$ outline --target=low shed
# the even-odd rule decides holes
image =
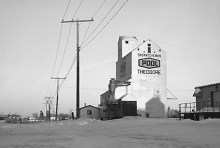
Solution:
[[[78,110],[80,110],[80,118],[91,118],[94,119],[92,118],[99,119],[99,108],[97,107],[95,107],[91,105],[87,105],[87,106],[82,107]]]
[[[206,85],[195,87],[195,90],[193,96],[196,97],[196,109],[199,110],[203,109],[205,107],[213,107],[219,109],[220,105],[220,83],[216,83],[212,84]]]

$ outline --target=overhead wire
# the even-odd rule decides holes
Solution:
[[[83,38],[82,42],[80,46],[81,47],[83,43],[84,42],[89,29],[91,24],[91,21],[90,21],[85,34]],[[107,0],[104,0],[97,10],[93,15],[92,18],[96,17],[95,16],[101,8],[105,2]]]
[[[63,20],[65,16],[71,2],[71,0],[69,0],[67,7],[64,13],[63,18]]]
[[[77,54],[76,54],[67,72],[64,77],[67,78],[69,75],[75,62],[77,58]],[[65,80],[66,79],[63,79],[60,85],[60,88],[62,86]]]
[[[113,16],[108,22],[101,30],[95,37],[108,25],[111,21],[118,13],[124,6],[127,2],[128,0],[123,3],[123,4]],[[67,72],[65,76],[65,78],[67,78],[72,69],[73,66],[77,58],[77,56],[76,54]],[[63,79],[60,85],[58,86],[61,87],[66,79]],[[104,3],[106,1],[104,1],[98,9],[99,10]],[[116,5],[118,1],[117,1],[113,7],[111,8],[113,9],[115,5]],[[86,44],[83,48],[87,45],[89,44]],[[90,43],[94,38],[89,42]],[[95,16],[94,14],[93,16]],[[55,93],[54,95],[56,95]]]
[[[63,55],[59,69],[57,73],[57,77],[59,73],[62,66],[63,61],[65,54],[68,42],[69,38],[72,25],[72,22],[69,29],[69,30],[67,39],[64,51]],[[77,8],[77,9],[74,14],[72,18],[73,19],[77,13],[83,1],[84,0],[81,0],[81,1],[78,7]],[[71,1],[72,0],[70,0],[67,7],[63,17],[62,19],[64,19],[66,13],[68,8]],[[75,62],[72,62],[70,67],[73,67],[74,63]],[[62,79],[62,83],[64,83],[65,79]],[[54,84],[55,86],[55,81],[54,80],[53,87],[52,88],[53,90]],[[61,86],[60,84],[59,87]],[[52,90],[51,90],[51,91],[52,94]],[[65,77],[66,79],[66,76]],[[56,92],[55,93],[56,95]]]
[[[84,48],[96,38],[103,30],[112,20],[119,12],[124,6],[127,2],[129,0],[126,0],[123,4],[111,18],[104,26],[86,45],[81,48],[81,49]],[[76,54],[65,76],[65,78],[67,78],[72,69],[73,66],[77,58],[77,56]],[[119,0],[113,5],[113,6],[107,14],[96,28],[95,30],[97,30],[97,29],[104,20],[112,10],[118,2]],[[83,1],[84,0],[82,0],[77,9],[73,17],[74,18],[79,9],[79,8],[81,5]],[[94,17],[100,9],[104,3],[106,1],[104,1],[98,9],[93,16]],[[61,87],[66,79],[63,79],[60,85],[58,86]],[[92,34],[95,32],[93,31],[91,34]],[[87,38],[88,39],[90,36]],[[56,95],[55,93],[54,96]]]
[[[66,51],[69,39],[72,26],[72,22],[69,28],[69,31],[67,37],[66,43],[65,46],[64,51],[61,62],[59,69],[57,73],[57,77],[59,73],[62,66],[62,65]],[[81,1],[78,7],[77,8],[76,12],[74,14],[73,18],[74,18],[78,11],[83,1],[84,0],[81,0]],[[70,3],[69,1],[68,5],[69,7],[69,3]],[[65,12],[66,14],[66,11]],[[61,24],[62,24],[62,23],[61,22]],[[71,63],[71,65],[72,65],[72,64]]]
[[[72,22],[69,28],[69,32],[68,33],[66,42],[63,54],[59,68],[57,72],[56,77],[58,77],[60,71],[62,66],[65,55],[68,43],[69,39],[72,26]],[[52,88],[53,90],[54,85],[55,87],[55,82],[54,80],[53,87]],[[52,90],[51,89],[51,91],[52,94]],[[51,75],[51,77],[52,77],[52,76]]]
[[[72,23],[71,23],[68,34],[67,41],[66,42],[65,49],[62,59],[60,67],[58,72],[57,75],[58,76],[60,70],[62,65],[63,61],[67,46],[69,39],[71,29],[72,25]],[[67,78],[76,60],[76,55],[75,57],[71,64],[69,69],[68,70],[68,71],[65,76],[65,78]],[[77,9],[72,18],[73,19],[77,13],[83,1],[84,0],[81,0],[81,1],[78,7],[77,8]],[[60,88],[66,79],[62,79],[61,84],[59,84],[59,86]],[[54,96],[57,94],[55,93],[56,94],[52,96]]]
[[[75,62],[77,58],[77,54],[76,54],[67,72],[64,77],[67,78],[69,75],[72,69],[72,67],[73,67]],[[62,80],[59,85],[59,87],[61,87],[65,81],[67,79],[62,79]],[[55,97],[56,96],[56,92],[51,96]]]
[[[72,69],[73,66],[77,58],[77,56],[76,54],[67,72],[65,76],[65,78],[67,78]],[[106,0],[104,0],[100,6],[94,14],[93,17],[94,17],[103,5]],[[83,1],[84,0],[82,0],[79,5],[73,17],[74,18],[78,11]],[[58,86],[61,87],[66,79],[64,79],[60,82],[62,83]],[[87,33],[89,28],[88,26]],[[69,35],[68,33],[68,37],[69,39]],[[86,37],[87,32],[85,35]],[[90,23],[91,25],[91,22]],[[67,47],[67,44],[66,45]]]
[[[59,69],[57,73],[57,77],[59,73],[62,66],[65,55],[68,43],[69,39],[72,26],[72,24],[71,22],[69,29],[68,35],[67,36],[66,45],[65,46],[63,55],[61,61]]]
[[[120,0],[117,0],[110,10],[108,12],[100,22],[97,26],[87,38],[87,40],[86,38],[84,42],[82,42],[82,45],[89,39],[98,28],[106,18],[110,13],[119,1]]]
[[[174,99],[177,99],[175,95],[174,97],[174,95],[168,88],[167,90],[173,95]]]
[[[61,37],[62,35],[63,25],[61,22],[61,25],[59,33],[58,43],[57,47],[55,60],[52,72],[51,77],[53,76],[57,62],[58,53],[60,46]],[[62,19],[64,19],[65,16],[70,4],[71,0],[69,0],[68,4],[66,8]],[[47,96],[50,89],[51,83],[51,78],[46,92],[45,96]],[[54,81],[52,88],[53,88],[53,87],[55,83]]]
[[[106,24],[107,25],[104,25],[102,29],[92,38],[89,42],[82,47],[81,46],[81,50],[84,48],[94,40],[105,28],[112,20],[124,6],[127,2],[129,0],[126,0],[123,4],[118,10],[111,18]]]
[[[63,26],[62,24],[59,32],[58,46],[57,44],[57,46],[56,55],[54,64],[51,76],[52,77],[54,73],[57,61],[58,53],[60,45],[61,36],[62,32],[62,28]],[[47,89],[47,91],[45,95],[46,96],[47,96],[51,85],[51,78],[49,84],[49,85]]]
[[[72,18],[73,20],[78,11],[83,1],[84,0],[81,0],[81,1],[77,9]]]
[[[92,17],[93,19],[95,16],[101,8],[105,2],[107,0],[104,0],[97,10]]]

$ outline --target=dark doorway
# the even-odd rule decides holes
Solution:
[[[137,116],[137,102],[135,101],[122,101],[122,110],[123,116]]]

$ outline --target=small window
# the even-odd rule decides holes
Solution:
[[[87,114],[90,115],[92,114],[92,110],[87,110]]]
[[[129,42],[130,41],[125,41],[125,44],[128,44]]]
[[[148,53],[151,53],[151,44],[148,44]]]

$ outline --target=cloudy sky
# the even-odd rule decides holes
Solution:
[[[40,110],[45,111],[45,97],[53,96],[53,107],[55,103],[56,80],[51,80],[50,77],[65,77],[68,73],[68,76],[64,82],[60,81],[62,85],[60,89],[59,100],[59,112],[67,113],[71,110],[75,111],[76,101],[76,65],[70,70],[71,64],[74,59],[76,52],[76,25],[71,23],[61,24],[61,20],[71,20],[72,18],[81,20],[94,18],[93,22],[80,23],[80,44],[82,48],[80,57],[81,73],[80,78],[81,82],[80,87],[81,107],[85,103],[97,106],[99,103],[100,95],[107,90],[109,79],[116,76],[117,44],[119,36],[136,36],[139,42],[150,39],[167,52],[167,87],[178,99],[169,101],[172,108],[177,109],[179,103],[196,101],[192,96],[195,86],[203,85],[220,82],[219,80],[220,72],[219,68],[220,62],[220,16],[220,0],[214,0],[210,1],[206,0],[138,0],[83,0],[46,0],[0,0],[0,70],[0,112],[5,114],[12,113],[16,113],[25,116],[40,112]],[[167,97],[173,97],[169,92]]]

